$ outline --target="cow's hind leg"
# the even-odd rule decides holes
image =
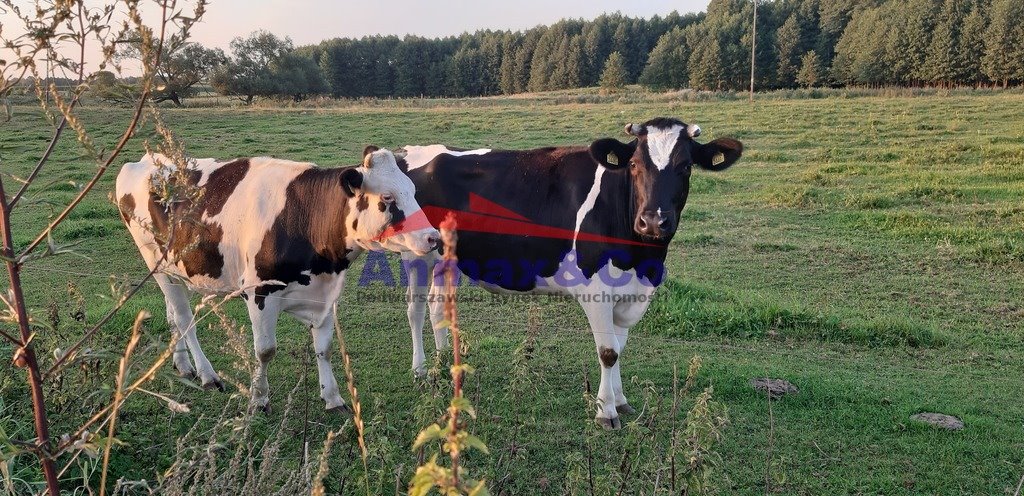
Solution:
[[[328,318],[322,323],[311,328],[317,367],[321,398],[325,401],[327,410],[350,414],[352,411],[340,395],[340,390],[331,364],[330,357],[334,327],[334,320]]]
[[[185,339],[180,339],[180,334],[177,330],[177,322],[174,311],[174,305],[170,304],[170,299],[165,297],[167,321],[169,327],[176,338],[175,343],[175,348],[172,357],[174,367],[180,376],[184,378],[192,379],[197,377],[196,371],[192,364]]]
[[[619,429],[621,425],[616,407],[615,380],[619,375],[619,363],[618,358],[622,348],[615,327],[612,322],[612,305],[597,298],[592,299],[597,300],[582,304],[594,337],[601,373],[601,377],[597,397],[597,414],[595,418],[596,423],[606,429]]]
[[[257,297],[251,293],[247,299],[247,307],[252,326],[254,347],[257,364],[253,377],[251,402],[254,407],[264,412],[270,412],[269,384],[267,376],[267,370],[269,363],[276,353],[277,349],[276,334],[276,326],[280,310],[280,300],[272,296],[261,298],[261,304],[256,303]]]
[[[408,276],[407,299],[407,316],[410,328],[413,349],[411,369],[416,377],[422,377],[426,376],[425,357],[422,334],[427,305],[427,297],[430,281],[431,268],[434,263],[434,256],[417,257],[410,252],[403,252],[401,256],[404,268]]]
[[[445,320],[444,308],[445,306],[445,286],[444,271],[446,266],[443,262],[435,265],[433,269],[434,275],[431,281],[430,292],[428,298],[430,309],[430,319],[433,331],[436,351],[442,351],[449,348],[448,327],[444,324]],[[456,267],[456,279],[455,284],[458,285],[460,276]]]
[[[198,375],[203,387],[207,389],[216,388],[223,391],[225,387],[202,350],[196,335],[196,322],[189,303],[188,293],[183,285],[172,282],[169,277],[163,274],[155,274],[154,277],[164,295],[168,313],[169,323],[178,335],[174,356],[174,363],[180,374],[187,376]],[[195,365],[194,371],[188,362],[185,350],[192,354]]]

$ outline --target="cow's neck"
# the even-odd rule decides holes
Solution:
[[[293,226],[298,234],[306,236],[317,254],[331,261],[338,262],[347,257],[350,252],[349,246],[352,242],[345,222],[348,215],[352,198],[342,188],[341,175],[342,169],[311,169],[297,178],[293,184],[294,195],[289,195],[288,201],[295,201],[302,207],[294,210],[303,213],[304,219],[295,219]]]

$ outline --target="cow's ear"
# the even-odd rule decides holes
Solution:
[[[703,145],[697,144],[692,155],[695,164],[704,169],[712,171],[721,171],[731,166],[741,157],[743,149],[743,145],[740,141],[730,138],[720,138]]]
[[[589,149],[592,158],[599,163],[608,168],[618,168],[626,166],[635,152],[637,144],[637,139],[627,144],[619,141],[613,138],[605,138],[594,141],[591,145]]]
[[[346,194],[352,197],[356,196],[354,190],[362,188],[363,176],[356,168],[346,168],[341,175],[341,184]]]
[[[364,148],[363,152],[363,156],[364,158],[371,153],[378,151],[380,148],[374,145],[369,145]]]

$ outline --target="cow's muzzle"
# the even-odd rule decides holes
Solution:
[[[661,240],[668,236],[673,231],[673,222],[671,218],[664,213],[650,210],[644,210],[637,216],[634,228],[637,233],[644,237]]]

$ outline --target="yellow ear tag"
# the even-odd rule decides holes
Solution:
[[[723,153],[719,152],[714,155],[714,156],[712,160],[712,164],[715,166],[719,165],[725,162],[725,157]]]
[[[618,159],[617,155],[613,153],[609,153],[606,158],[606,161],[610,164],[615,165],[619,165]]]

